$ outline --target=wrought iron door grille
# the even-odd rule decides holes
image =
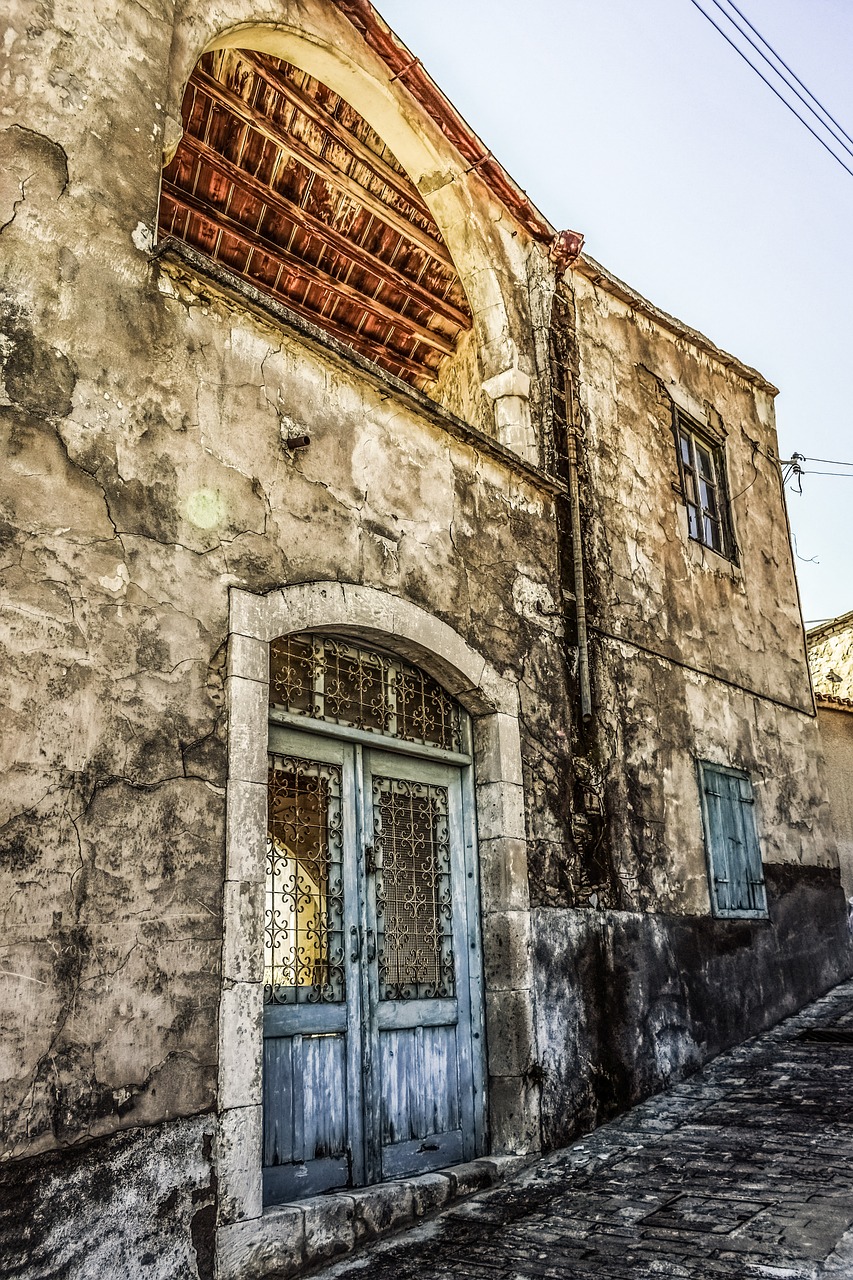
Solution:
[[[461,750],[459,707],[428,674],[394,656],[327,637],[304,635],[278,638],[271,643],[270,702],[292,713],[454,751]]]
[[[374,843],[376,866],[376,900],[380,993],[380,999],[416,999],[454,996],[455,991],[447,788],[417,782],[374,776],[373,785]]]
[[[341,773],[339,766],[273,756],[269,773],[269,822],[267,843],[264,957],[264,1002],[274,1004],[330,1003],[344,1000],[344,983]]]

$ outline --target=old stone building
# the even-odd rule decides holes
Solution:
[[[853,611],[815,626],[807,634],[807,644],[825,761],[825,775],[834,831],[837,842],[842,883],[849,905],[853,925]]]
[[[523,1155],[565,1142],[803,1003],[852,969],[776,455],[772,385],[582,256],[579,236],[551,228],[365,0],[182,0],[160,3],[19,0],[3,42],[0,214],[3,500],[2,1135],[3,1267],[16,1277],[281,1276],[433,1206],[496,1169],[476,1157]]]

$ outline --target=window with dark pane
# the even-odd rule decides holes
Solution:
[[[702,808],[712,910],[717,917],[767,917],[767,902],[760,847],[758,839],[753,788],[748,775],[738,770],[701,762],[699,768]]]
[[[273,756],[269,772],[264,964],[264,998],[266,1003],[289,1004],[339,1002],[344,998],[341,774],[338,766]]]
[[[270,704],[288,712],[453,751],[461,750],[459,706],[427,673],[393,655],[326,636],[302,635],[281,637],[272,642],[270,653]]]
[[[455,996],[454,961],[452,943],[452,908],[447,789],[414,781],[373,777],[375,883],[381,1000],[447,997]]]
[[[734,545],[729,526],[723,446],[707,437],[698,425],[677,408],[674,412],[682,493],[687,511],[689,536],[723,556],[734,560]]]

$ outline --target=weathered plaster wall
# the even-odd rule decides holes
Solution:
[[[853,955],[837,870],[766,862],[769,921],[715,920],[709,916],[540,909],[533,913],[537,1022],[541,1045],[540,1070],[544,1145],[559,1146],[685,1075],[727,1047],[777,1022],[848,975],[853,967]]]
[[[825,776],[834,831],[838,847],[842,886],[846,897],[853,898],[853,708],[836,710],[823,706],[817,711],[825,759]]]
[[[0,410],[3,449],[2,698],[9,711],[0,838],[3,990],[2,1151],[18,1170],[50,1170],[54,1151],[82,1149],[130,1197],[123,1152],[161,1122],[182,1133],[181,1119],[215,1107],[226,777],[223,684],[229,587],[258,592],[318,578],[365,583],[416,603],[454,627],[503,674],[521,680],[528,759],[536,761],[529,734],[556,743],[555,722],[566,717],[552,500],[513,469],[423,420],[412,406],[284,330],[227,302],[206,284],[149,257],[158,181],[171,32],[168,11],[102,8],[97,19],[69,4],[50,26],[37,9],[17,12],[3,72],[10,112],[2,128]],[[166,1136],[149,1178],[168,1188],[193,1175],[180,1140]],[[280,438],[295,426],[312,437],[308,449],[289,455]],[[533,373],[538,346],[519,335],[515,354]],[[527,266],[507,227],[493,231],[516,255],[501,271]],[[137,1270],[147,1247],[129,1229],[125,1255]],[[39,1204],[25,1206],[42,1223],[49,1216],[48,1177]],[[515,317],[529,313],[526,285],[517,284]],[[68,1256],[67,1275],[84,1275],[84,1264]],[[60,1250],[59,1236],[46,1234],[44,1250]],[[469,376],[486,372],[468,351]]]
[[[595,723],[578,750],[604,798],[612,880],[610,900],[619,907],[704,914],[709,909],[696,779],[697,758],[744,768],[754,778],[765,861],[833,866],[836,857],[827,816],[820,743],[815,720],[776,455],[772,392],[757,376],[746,377],[683,335],[671,331],[577,272],[573,277],[577,309],[582,455]],[[723,432],[731,515],[737,547],[736,563],[689,539],[672,428],[672,400]]]
[[[109,1035],[109,1053],[122,1069],[93,1068],[92,1089],[140,1087],[154,1063],[140,1044],[139,1015],[150,1018],[152,1052],[170,1026],[178,1062],[189,1048],[196,1057],[175,1110],[192,1109],[210,1100],[211,1002],[215,1005],[224,786],[220,678],[229,585],[262,592],[282,583],[324,578],[362,581],[400,593],[454,625],[502,668],[523,673],[537,663],[559,679],[560,657],[554,622],[538,613],[553,611],[554,545],[550,504],[502,468],[414,418],[404,407],[334,366],[308,358],[299,343],[195,295],[161,274],[124,301],[138,329],[157,337],[143,353],[115,337],[106,349],[72,324],[52,326],[51,347],[75,349],[75,389],[50,419],[8,404],[5,413],[14,477],[5,588],[17,606],[7,644],[8,693],[24,749],[15,786],[8,789],[12,911],[6,922],[23,941],[14,968],[36,978],[41,1048],[24,1028],[19,1052],[30,1059],[14,1085],[18,1099],[29,1098],[34,1063],[73,1033],[68,1006],[90,995],[93,1016]],[[48,975],[49,948],[31,949],[28,934],[47,940],[59,909],[78,943],[59,980]],[[281,447],[277,406],[284,404],[313,439],[310,448],[289,458]],[[115,940],[93,945],[79,930],[101,928],[114,925]],[[9,1109],[32,1139],[34,1122],[10,1099]],[[186,987],[187,1013],[177,1019],[175,981]],[[144,1005],[150,965],[161,974]]]
[[[79,1280],[144,1276],[153,1280],[184,1280],[190,1277],[214,1280],[214,1252],[216,1184],[214,1169],[216,1117],[208,1115],[124,1133],[120,1137],[46,1154],[31,1161],[0,1164],[0,1271],[5,1276]]]
[[[562,834],[555,827],[530,845],[543,1142],[557,1145],[669,1082],[743,1036],[768,1025],[849,972],[853,962],[827,799],[822,750],[812,702],[775,452],[771,391],[699,345],[577,273],[573,277],[577,331],[564,336],[576,388],[575,420],[581,432],[580,479],[594,715],[583,727],[575,690],[569,787],[572,803]],[[742,768],[751,776],[770,904],[769,921],[737,922],[712,919],[697,769],[699,759]],[[715,414],[726,433],[725,451],[739,557],[737,565],[689,540],[685,508],[679,494],[670,396],[696,418]],[[570,327],[572,306],[555,313]],[[539,821],[545,827],[556,806],[551,803]]]

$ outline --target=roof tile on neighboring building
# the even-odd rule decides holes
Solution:
[[[819,709],[839,710],[842,711],[853,712],[853,699],[842,697],[817,693],[816,696],[816,704]]]

